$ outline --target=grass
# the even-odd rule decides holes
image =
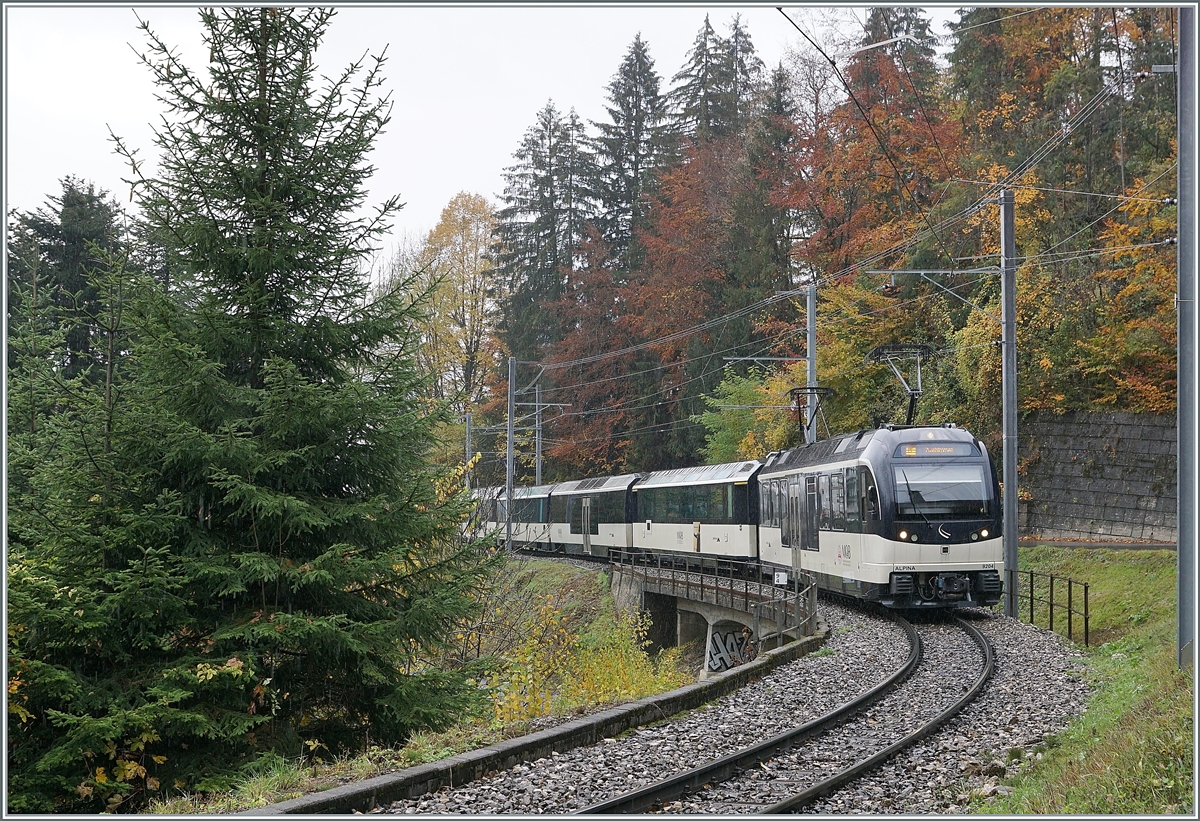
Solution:
[[[1035,767],[1006,781],[1014,790],[1010,795],[972,804],[973,812],[996,814],[1192,814],[1194,810],[1194,671],[1190,665],[1181,670],[1176,663],[1176,554],[1170,551],[1022,547],[1019,552],[1020,568],[1088,581],[1092,639],[1088,665],[1094,694],[1085,714],[1041,748],[1042,758]]]

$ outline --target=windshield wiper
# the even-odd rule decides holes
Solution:
[[[902,474],[909,494],[910,502],[915,510],[919,513],[924,520],[926,524],[932,527],[932,524],[921,508],[908,480],[906,470],[902,470]]]

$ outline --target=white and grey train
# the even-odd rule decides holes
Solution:
[[[616,551],[670,555],[699,554],[733,560],[757,561],[769,569],[804,571],[814,576],[821,588],[899,609],[994,604],[1000,600],[1004,573],[999,486],[985,446],[966,431],[950,424],[935,427],[890,425],[840,436],[768,455],[765,459],[646,473],[594,478],[513,490],[512,538],[514,546],[604,557]],[[504,541],[506,534],[504,488],[477,489],[483,519]]]

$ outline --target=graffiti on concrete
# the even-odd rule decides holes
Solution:
[[[715,630],[711,633],[707,661],[707,669],[711,672],[720,672],[751,660],[756,656],[757,651],[750,628],[745,626],[740,632],[730,632],[722,633]]]

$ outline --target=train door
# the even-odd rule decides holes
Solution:
[[[845,470],[845,527],[848,543],[851,547],[852,553],[848,564],[856,570],[861,570],[863,559],[862,555],[863,537],[862,515],[857,468],[850,467]]]
[[[783,519],[781,523],[782,542],[784,546],[790,549],[792,556],[792,566],[796,568],[802,567],[800,549],[799,525],[801,514],[799,495],[797,491],[798,477],[793,476],[779,480],[783,505]]]
[[[793,549],[803,549],[801,530],[801,525],[803,517],[803,501],[800,489],[801,477],[793,476],[787,480],[786,490],[788,517],[789,543]]]
[[[591,542],[592,528],[591,524],[592,514],[592,497],[588,496],[583,496],[580,500],[582,508],[582,527],[583,553],[587,555],[591,554]]]
[[[818,476],[806,476],[805,481],[805,492],[806,500],[803,524],[803,534],[802,545],[805,550],[819,551],[819,532],[818,520],[820,505],[820,501],[818,493]]]

